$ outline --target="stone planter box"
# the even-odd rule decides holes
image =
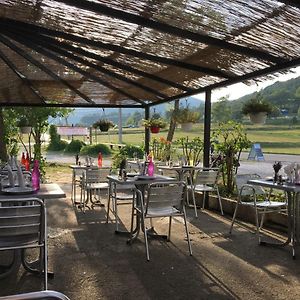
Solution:
[[[271,227],[275,227],[285,232],[287,231],[288,218],[286,213],[270,213],[265,215],[264,226]],[[238,209],[237,220],[245,221],[250,223],[255,224],[255,212],[254,208],[246,205],[241,204]],[[230,219],[233,215],[236,204],[236,201],[231,199],[225,198],[222,197],[222,202],[224,214],[230,216]],[[220,211],[219,204],[217,197],[213,195],[209,195],[208,206],[210,210]],[[195,195],[197,206],[202,208],[203,198],[201,193],[196,193]]]

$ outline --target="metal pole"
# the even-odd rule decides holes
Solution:
[[[119,144],[120,144],[124,143],[122,141],[122,110],[123,109],[119,108],[118,121],[118,138]]]
[[[145,128],[145,151],[148,155],[150,151],[150,129],[146,127]],[[150,117],[150,109],[147,105],[145,108],[145,120],[148,120]]]
[[[211,90],[207,90],[205,94],[205,106],[204,125],[204,143],[203,162],[203,166],[205,167],[209,167],[210,163],[210,141],[211,121]]]

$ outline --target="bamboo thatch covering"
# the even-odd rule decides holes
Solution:
[[[49,103],[76,106],[146,106],[164,102],[242,81],[262,80],[269,76],[275,76],[289,68],[300,64],[300,4],[295,0],[234,0],[230,1],[218,0],[169,0],[165,1],[133,0],[96,1],[74,0],[0,0],[0,105]]]

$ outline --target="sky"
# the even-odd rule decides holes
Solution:
[[[260,90],[276,82],[277,81],[284,81],[300,76],[300,67],[296,67],[298,68],[293,68],[291,73],[279,76],[276,78],[272,80],[267,80],[263,82],[249,86],[242,83],[238,83],[227,87],[225,88],[217,89],[212,91],[212,102],[215,102],[222,97],[225,96],[229,95],[229,100],[233,100],[243,96]],[[194,97],[202,99],[204,99],[204,94],[202,93],[203,94],[195,95]]]

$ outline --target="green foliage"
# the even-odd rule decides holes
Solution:
[[[51,125],[49,129],[50,141],[50,142],[47,149],[49,150],[56,151],[60,151],[65,149],[68,144],[66,141],[62,141],[60,137],[61,136],[57,134],[57,129],[55,125]]]
[[[143,125],[148,128],[150,127],[154,127],[165,128],[166,126],[167,125],[165,120],[161,118],[153,118],[153,117],[148,120],[143,119]]]
[[[240,155],[243,149],[248,148],[251,143],[247,136],[245,130],[241,124],[230,121],[229,122],[220,124],[217,129],[213,132],[212,137],[214,150],[218,153],[218,165],[221,169],[223,184],[228,194],[232,194],[234,190],[234,176],[237,172],[239,165]]]
[[[125,146],[119,150],[119,153],[126,156],[128,158],[135,158],[133,157],[139,158],[143,158],[144,152],[142,148],[138,146],[132,145],[127,145]]]
[[[83,155],[97,156],[99,153],[100,151],[103,155],[107,155],[111,153],[111,152],[110,148],[106,145],[102,144],[94,144],[96,145],[91,145],[83,146],[80,151],[80,154]]]
[[[218,100],[218,102],[214,103],[212,107],[212,116],[214,121],[219,122],[226,122],[232,119],[232,110],[230,104],[230,103],[228,100],[228,95],[227,97],[223,97]]]
[[[137,158],[142,159],[144,154],[144,152],[142,148],[134,145],[126,145],[126,146],[120,149],[119,152],[112,156],[112,168],[115,169],[119,169],[120,167],[120,165],[123,159],[133,158]]]
[[[114,127],[114,126],[113,122],[107,119],[101,119],[99,120],[93,124],[93,127],[96,128],[100,128],[101,131],[102,129],[103,128],[109,128],[107,129]]]
[[[82,147],[86,145],[85,144],[83,141],[77,140],[73,140],[65,147],[64,152],[69,153],[79,153]]]
[[[184,123],[190,123],[188,122],[194,123],[198,122],[200,118],[200,114],[199,112],[190,110],[187,106],[186,108],[180,108],[176,113],[176,114],[175,118],[177,122],[181,124]]]
[[[190,140],[188,136],[179,139],[174,142],[179,145],[182,149],[183,153],[183,155],[185,158],[188,165],[194,165],[194,166],[199,164],[201,160],[201,153],[203,149],[203,142],[199,137],[195,137],[195,138]]]
[[[265,112],[269,114],[270,113],[272,112],[272,105],[267,101],[259,94],[257,94],[256,97],[251,99],[244,104],[242,108],[242,112],[245,116],[246,115],[253,113]]]
[[[167,161],[171,159],[172,155],[174,152],[172,147],[172,143],[162,137],[159,139],[154,138],[152,142],[152,146],[151,146],[153,154],[154,159],[161,161]]]

